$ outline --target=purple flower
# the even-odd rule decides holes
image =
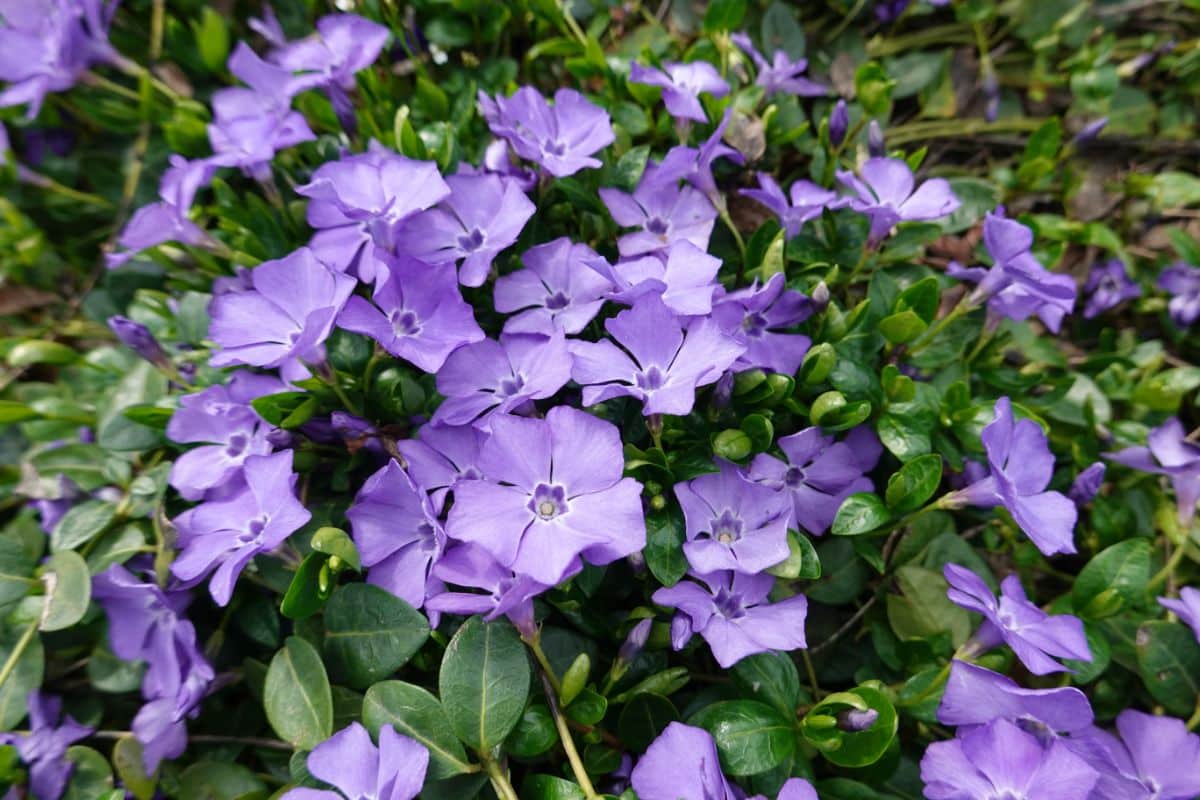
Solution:
[[[702,475],[690,481],[675,484],[674,491],[685,515],[687,540],[683,545],[683,551],[694,573],[714,573],[725,569],[753,575],[779,563],[788,558],[787,525],[790,512],[788,498],[773,489],[750,481],[735,464],[718,459],[718,472]]]
[[[811,338],[800,334],[783,332],[807,319],[814,312],[811,300],[800,292],[786,287],[786,276],[782,273],[775,273],[765,286],[759,287],[757,280],[751,286],[721,295],[712,312],[713,319],[738,342],[745,345],[746,351],[734,365],[735,371],[760,368],[788,375],[796,374],[811,344]]]
[[[311,514],[296,498],[294,492],[296,476],[292,471],[292,450],[265,456],[249,456],[242,467],[246,485],[227,499],[206,502],[184,512],[173,521],[179,531],[180,553],[171,566],[172,573],[187,582],[213,572],[209,587],[211,595],[220,607],[228,604],[238,575],[255,555],[272,550],[310,520]]]
[[[946,273],[952,277],[979,283],[967,300],[975,306],[986,302],[990,311],[997,315],[1020,321],[1036,314],[1052,332],[1057,333],[1065,315],[1072,311],[1076,297],[1076,287],[1072,277],[1048,272],[1030,252],[1033,241],[1032,230],[1014,220],[1006,219],[1001,210],[987,215],[983,228],[984,242],[993,261],[992,268],[965,268],[953,263]]]
[[[169,482],[185,499],[198,500],[208,491],[224,487],[240,475],[246,459],[251,456],[269,454],[273,448],[269,439],[271,429],[249,405],[250,401],[260,396],[284,390],[283,384],[275,379],[239,371],[228,386],[216,385],[197,393],[184,396],[167,426],[167,438],[177,443],[204,443],[181,454],[172,465]]]
[[[629,81],[663,88],[662,98],[670,114],[678,119],[706,122],[707,118],[699,99],[699,94],[706,93],[715,98],[724,97],[729,91],[729,85],[712,65],[701,60],[687,63],[664,62],[664,71],[636,63],[631,64]]]
[[[563,387],[570,378],[572,359],[562,332],[557,331],[549,337],[532,334],[502,334],[499,341],[487,339],[458,348],[449,356],[437,375],[437,389],[446,398],[434,413],[433,422],[449,425],[485,424],[492,413],[518,412],[533,400],[549,398]]]
[[[1095,754],[1080,752],[1083,756],[1093,755],[1092,765],[1101,770],[1101,778],[1090,800],[1191,800],[1200,794],[1200,736],[1189,732],[1183,721],[1167,716],[1156,716],[1127,708],[1117,717],[1116,726],[1121,739],[1100,732],[1101,752]]]
[[[755,83],[763,89],[766,97],[779,92],[804,97],[819,97],[828,94],[827,88],[802,76],[808,65],[807,59],[802,58],[794,60],[783,49],[776,49],[770,62],[760,53],[746,33],[738,31],[729,38],[754,61],[758,72]]]
[[[555,177],[566,177],[582,169],[599,167],[602,163],[591,156],[615,139],[608,113],[574,90],[560,89],[555,93],[553,107],[534,87],[520,87],[511,97],[490,97],[481,91],[478,97],[480,109],[493,134],[506,139],[519,156],[538,164]]]
[[[845,198],[839,198],[835,192],[824,188],[810,181],[802,180],[793,183],[790,190],[790,200],[771,176],[760,172],[758,178],[760,189],[739,189],[739,194],[752,198],[771,210],[777,217],[788,238],[798,235],[806,222],[820,216],[826,208],[835,209],[846,206],[849,201]]]
[[[653,625],[653,618],[646,618],[635,624],[618,650],[617,661],[624,664],[631,664],[643,650],[649,638]]]
[[[115,315],[108,318],[107,322],[108,326],[121,343],[135,352],[138,356],[159,367],[170,367],[170,360],[158,341],[145,325],[120,315]]]
[[[281,259],[264,262],[250,272],[251,290],[216,295],[210,305],[209,337],[222,348],[212,356],[210,363],[217,367],[243,364],[267,367],[277,367],[294,360],[316,361],[322,358],[320,347],[333,328],[336,317],[355,287],[356,281],[348,275],[334,271],[318,260],[309,248],[303,247]]]
[[[497,254],[515,242],[535,209],[516,183],[496,175],[456,175],[445,178],[452,192],[438,207],[414,216],[405,222],[395,234],[397,252],[433,264],[461,260],[459,279],[466,286],[482,286]]]
[[[421,743],[397,733],[391,724],[383,725],[379,731],[379,746],[375,746],[367,730],[358,722],[353,722],[319,745],[308,754],[306,763],[309,773],[339,791],[296,788],[287,791],[280,800],[409,800],[413,800],[423,788],[429,760],[429,752]]]
[[[338,327],[369,336],[390,353],[411,363],[425,372],[436,373],[450,354],[460,346],[483,340],[484,334],[476,322],[470,305],[463,300],[453,270],[443,266],[433,266],[404,257],[390,259],[387,276],[373,290],[373,303],[359,296],[351,296],[337,318]]]
[[[828,530],[842,502],[852,493],[873,491],[873,483],[863,474],[874,468],[882,451],[878,438],[866,427],[854,428],[843,442],[837,442],[818,427],[810,427],[777,440],[787,462],[765,453],[756,456],[749,469],[749,478],[778,491],[787,491],[793,504],[788,526],[798,527],[814,535],[822,535]]]
[[[602,258],[589,265],[604,275],[615,289],[609,293],[609,299],[633,306],[641,296],[652,295],[659,297],[664,305],[673,312],[682,316],[709,314],[712,310],[713,297],[719,287],[716,278],[722,261],[709,255],[688,242],[681,240],[672,245],[667,252],[626,259],[610,264]]]
[[[351,524],[352,534],[370,583],[382,587],[416,608],[422,608],[426,598],[441,588],[430,577],[430,570],[445,548],[446,537],[430,499],[395,461],[390,461],[366,481],[346,514]]]
[[[1084,318],[1091,319],[1129,299],[1140,297],[1142,293],[1140,287],[1130,279],[1123,262],[1118,259],[1112,259],[1104,263],[1094,265],[1083,288],[1084,293],[1090,295],[1085,306]]]
[[[161,178],[159,191],[160,201],[139,208],[122,230],[117,242],[121,250],[106,255],[106,266],[114,268],[126,262],[136,253],[167,242],[174,241],[193,246],[209,246],[214,242],[209,235],[189,219],[188,215],[198,189],[209,184],[218,165],[211,159],[187,160],[177,155],[170,155],[170,165]]]
[[[983,725],[998,719],[1009,720],[1045,740],[1056,734],[1083,731],[1092,725],[1094,718],[1088,698],[1080,690],[1073,687],[1046,689],[1024,689],[1008,677],[955,658],[937,713],[938,722],[951,726]]]
[[[1168,303],[1169,314],[1174,324],[1181,328],[1189,328],[1200,316],[1200,268],[1177,262],[1163,270],[1158,279],[1158,286],[1173,295]]]
[[[925,796],[931,800],[993,800],[997,798],[1020,798],[1024,800],[1087,800],[1100,774],[1057,738],[1045,744],[1007,720],[999,719],[985,726],[959,732],[958,738],[929,745],[921,762],[921,777],[925,784]]]
[[[394,252],[396,230],[404,220],[441,202],[451,191],[432,162],[415,161],[396,154],[372,140],[366,153],[351,155],[324,164],[314,171],[310,183],[297,187],[296,192],[311,199],[306,212],[308,223],[318,230],[310,245],[325,262],[342,266],[368,283],[384,279],[387,274],[375,249]]]
[[[73,743],[89,736],[95,728],[80,724],[69,715],[63,715],[61,698],[35,690],[29,693],[27,701],[31,731],[27,734],[0,733],[0,743],[15,746],[19,757],[29,769],[29,786],[33,797],[46,800],[58,800],[63,795],[75,765],[65,757],[67,750]]]
[[[706,251],[718,212],[701,191],[689,185],[680,186],[676,180],[662,180],[657,173],[664,168],[649,166],[646,170],[637,188],[632,195],[613,188],[601,188],[598,193],[619,226],[640,229],[618,239],[618,248],[622,256],[627,257],[665,250],[676,242],[687,241],[702,251]]]
[[[572,341],[570,347],[573,363],[570,376],[583,386],[583,403],[589,406],[620,396],[631,396],[643,401],[643,414],[688,414],[693,409],[696,388],[715,382],[744,351],[744,347],[722,332],[716,323],[706,318],[695,318],[684,324],[655,296],[637,299],[633,307],[605,321],[605,328],[621,347],[607,339],[596,342]]]
[[[1004,643],[1008,644],[1028,670],[1037,675],[1070,670],[1052,659],[1056,657],[1090,662],[1092,657],[1080,619],[1070,615],[1049,615],[1028,600],[1018,576],[1010,575],[1003,580],[998,601],[981,578],[967,568],[948,563],[942,571],[950,586],[946,596],[957,605],[985,616],[984,621],[973,637],[971,649],[976,652],[983,652]]]
[[[681,649],[695,633],[705,638],[718,665],[726,669],[747,656],[772,650],[787,651],[806,647],[804,628],[808,600],[800,594],[775,603],[766,602],[775,579],[767,573],[749,574],[734,572],[695,575],[703,584],[688,580],[681,581],[672,587],[659,589],[652,596],[654,603],[678,609],[672,628],[672,642],[675,649]]]
[[[1163,597],[1156,598],[1159,604],[1176,614],[1180,620],[1191,628],[1200,643],[1200,589],[1192,587],[1183,587],[1179,593],[1179,599],[1174,599]]]
[[[1087,467],[1077,475],[1068,492],[1068,498],[1078,506],[1086,505],[1096,496],[1102,486],[1107,466],[1102,462],[1096,462]]]
[[[465,161],[459,163],[456,174],[469,175],[494,174],[516,183],[526,193],[531,192],[537,185],[538,175],[535,170],[522,167],[513,161],[509,143],[504,139],[494,139],[485,150],[481,164],[477,168]]]
[[[1197,502],[1200,502],[1200,446],[1187,440],[1185,430],[1180,420],[1174,416],[1162,425],[1151,430],[1147,437],[1148,447],[1130,447],[1114,453],[1105,454],[1112,460],[1140,471],[1167,476],[1171,480],[1176,496],[1179,520],[1186,527],[1195,518]]]
[[[4,0],[0,5],[0,79],[11,84],[0,93],[0,107],[28,104],[26,118],[31,120],[38,115],[46,94],[70,89],[81,74],[94,64],[105,61],[117,63],[121,58],[107,41],[108,31],[119,0],[43,0],[37,3],[26,0]]]
[[[501,565],[485,548],[472,544],[461,544],[455,546],[439,559],[432,571],[442,589],[430,596],[426,603],[426,610],[461,615],[481,614],[489,622],[504,614],[525,637],[537,634],[532,599],[551,587]],[[453,591],[442,586],[442,582],[465,588],[482,590],[481,592]],[[583,566],[578,561],[562,578],[567,581]]]
[[[946,180],[938,178],[927,180],[916,188],[913,172],[902,159],[875,157],[867,160],[861,167],[857,176],[847,171],[838,171],[837,179],[854,193],[849,202],[849,207],[870,218],[870,242],[877,243],[883,240],[896,224],[903,221],[931,221],[945,217],[954,212],[961,204]]]
[[[1027,419],[1014,420],[1010,399],[1003,397],[996,402],[994,420],[985,427],[981,436],[988,460],[990,475],[948,496],[944,501],[944,507],[955,507],[965,504],[986,508],[1003,506],[1043,554],[1074,553],[1073,532],[1078,514],[1075,504],[1059,492],[1045,490],[1053,475],[1054,459],[1045,434],[1037,423]]]
[[[488,436],[475,427],[426,424],[418,432],[418,438],[398,441],[397,446],[407,465],[407,472],[416,484],[428,493],[437,514],[441,513],[448,495],[459,479],[477,479],[483,476],[477,467],[479,448]]]
[[[706,730],[672,721],[651,744],[633,769],[631,776],[631,784],[639,800],[679,800],[685,798],[696,800],[736,800],[740,795],[723,775],[714,739]]]
[[[567,334],[577,334],[595,317],[612,285],[602,272],[608,264],[587,245],[573,243],[566,236],[531,248],[520,257],[527,268],[498,278],[494,290],[495,311],[513,315],[504,324],[504,333],[539,333],[549,335],[557,329]]]
[[[839,98],[829,116],[828,133],[830,144],[835,148],[840,146],[844,140],[849,128],[849,115],[847,105],[844,99]]]
[[[546,585],[557,585],[582,559],[601,566],[639,551],[645,546],[645,525],[640,497],[641,483],[623,476],[624,460],[619,431],[612,424],[572,408],[561,406],[551,409],[543,420],[503,415],[492,416],[492,437],[480,448],[479,465],[486,479],[460,480],[455,486],[455,501],[449,513],[447,532],[452,538],[481,545],[504,566]]]
[[[672,183],[683,180],[700,190],[718,210],[725,208],[724,194],[718,189],[712,171],[712,165],[717,159],[726,158],[739,165],[744,164],[744,158],[739,151],[723,143],[722,138],[732,118],[733,110],[730,106],[712,133],[698,149],[682,145],[672,147],[652,174],[653,178],[661,182]]]

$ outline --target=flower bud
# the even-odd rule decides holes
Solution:
[[[886,148],[882,128],[876,120],[872,120],[868,127],[868,151],[872,157],[882,157],[886,155]]]
[[[831,146],[839,147],[843,142],[849,127],[849,118],[847,105],[844,99],[839,99],[830,115],[828,125],[828,135]]]
[[[625,664],[632,663],[643,649],[648,639],[653,623],[652,619],[648,618],[640,621],[632,628],[618,652],[617,660]]]
[[[875,723],[879,716],[879,711],[869,708],[865,710],[846,709],[837,715],[837,725],[840,730],[851,733],[859,732],[867,730]]]
[[[811,298],[815,312],[823,311],[829,304],[831,297],[829,289],[824,281],[820,281],[813,289],[811,294]]]
[[[121,315],[114,315],[108,319],[108,325],[121,343],[128,347],[144,359],[161,368],[169,366],[169,360],[166,353],[150,331],[143,325]]]
[[[1077,147],[1087,144],[1096,139],[1104,128],[1108,123],[1108,117],[1102,117],[1097,120],[1089,124],[1079,131],[1073,139],[1072,144]]]

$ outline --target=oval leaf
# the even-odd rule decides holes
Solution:
[[[304,639],[294,636],[286,640],[284,648],[277,652],[270,664],[264,686],[264,705],[268,720],[278,735],[298,748],[311,749],[332,735],[333,709],[331,690],[324,666],[315,648]]]
[[[514,628],[507,621],[484,622],[480,617],[470,617],[457,632],[446,649],[439,675],[439,691],[451,728],[460,740],[478,751],[486,751],[503,741],[521,717],[529,689],[530,669],[524,646]]]

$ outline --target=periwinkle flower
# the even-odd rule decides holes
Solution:
[[[475,167],[468,162],[460,162],[455,174],[473,175],[482,174],[494,174],[516,183],[524,192],[529,193],[537,186],[538,176],[536,171],[522,166],[514,162],[508,141],[504,139],[494,139],[485,149],[483,158],[479,167]]]
[[[750,574],[726,571],[694,576],[704,583],[684,579],[673,586],[657,590],[651,597],[656,604],[677,609],[675,621],[672,625],[672,642],[675,649],[680,649],[697,633],[707,642],[715,659],[722,668],[727,669],[749,655],[775,650],[788,651],[807,647],[804,630],[808,600],[801,594],[773,603],[767,601],[775,579],[767,573]]]
[[[641,483],[623,476],[624,460],[619,430],[610,423],[573,408],[559,406],[550,410],[543,420],[496,414],[491,420],[492,436],[480,447],[479,464],[485,479],[461,480],[455,485],[455,500],[448,517],[447,532],[452,538],[482,546],[502,565],[547,586],[556,585],[583,560],[596,565],[607,564],[641,550],[645,545],[645,525],[640,497]]]
[[[493,134],[507,140],[517,154],[540,165],[547,172],[556,177],[567,177],[582,169],[599,167],[602,163],[592,155],[612,143],[615,137],[608,113],[576,91],[569,89],[560,89],[555,93],[553,106],[533,87],[523,86],[508,98],[499,95],[490,97],[481,91],[478,97],[479,107]]]
[[[740,152],[724,143],[721,139],[732,119],[733,107],[728,107],[721,121],[707,139],[697,148],[681,145],[672,147],[652,173],[652,178],[661,182],[672,183],[682,180],[700,190],[718,210],[725,208],[725,197],[717,186],[713,173],[713,165],[717,159],[727,159],[739,165],[743,164],[745,159]]]
[[[363,485],[346,515],[350,522],[353,539],[367,572],[368,582],[385,589],[416,608],[421,608],[428,596],[440,588],[429,573],[447,544],[445,533],[429,498],[393,459],[387,464],[372,475]]]
[[[854,428],[841,443],[815,426],[778,439],[778,445],[787,461],[766,453],[758,454],[749,467],[749,478],[790,496],[792,505],[789,526],[799,528],[813,535],[822,535],[829,529],[842,502],[852,493],[873,491],[873,483],[863,474],[874,468],[882,451],[880,441],[868,427]]]
[[[1200,643],[1200,589],[1193,587],[1182,587],[1179,592],[1179,598],[1175,599],[1164,597],[1158,597],[1157,600],[1160,605],[1175,613],[1183,623],[1191,628]]]
[[[115,315],[108,318],[107,324],[119,341],[143,359],[159,367],[169,367],[170,363],[168,356],[158,341],[146,326],[121,315]]]
[[[1068,498],[1078,506],[1086,505],[1096,496],[1102,486],[1107,466],[1102,462],[1096,462],[1087,467],[1077,475],[1068,492]]]
[[[513,315],[504,322],[504,333],[539,333],[549,335],[556,329],[568,334],[577,334],[596,316],[603,304],[605,296],[614,287],[601,271],[608,264],[587,245],[574,243],[565,236],[533,247],[520,256],[526,268],[497,278],[494,290],[494,303],[496,311]]]
[[[592,268],[607,278],[612,288],[607,297],[617,302],[632,305],[641,297],[649,295],[657,296],[668,309],[681,316],[706,315],[712,311],[714,296],[720,286],[716,280],[721,264],[720,260],[702,251],[687,241],[678,241],[667,252],[623,259],[612,265],[601,259],[591,263]]]
[[[29,769],[29,786],[33,797],[46,800],[60,800],[75,767],[74,763],[66,758],[67,749],[74,743],[87,737],[94,731],[93,727],[82,725],[69,715],[63,714],[61,698],[47,694],[36,689],[28,694],[27,703],[31,731],[26,734],[6,733],[0,734],[0,743],[15,746],[19,758]]]
[[[678,800],[683,797],[698,800],[735,800],[740,796],[722,773],[715,741],[706,730],[672,721],[649,746],[632,770],[631,784],[639,800]]]
[[[796,374],[811,344],[811,339],[803,334],[785,332],[807,319],[814,312],[811,300],[800,292],[786,287],[786,275],[776,272],[763,287],[755,281],[751,286],[722,294],[714,305],[712,318],[737,341],[745,345],[746,350],[734,365],[736,371],[759,368],[787,375]]]
[[[372,140],[367,151],[325,163],[313,172],[310,182],[296,188],[297,193],[310,198],[306,213],[308,224],[318,231],[309,246],[327,263],[342,266],[365,282],[373,282],[387,278],[383,259],[375,253],[376,247],[388,253],[394,251],[396,230],[404,220],[441,202],[451,191],[433,162],[416,161],[399,155]]]
[[[1050,615],[1029,601],[1018,577],[1011,574],[1001,582],[1001,593],[998,600],[983,580],[969,569],[948,562],[942,571],[950,587],[946,595],[957,605],[984,616],[984,621],[972,638],[969,648],[977,652],[983,652],[1001,644],[1008,644],[1027,669],[1034,674],[1041,675],[1070,670],[1053,659],[1060,658],[1090,662],[1092,658],[1081,620],[1071,615]]]
[[[939,178],[928,179],[916,187],[913,171],[904,160],[894,158],[874,157],[869,159],[860,167],[858,176],[848,171],[838,171],[837,179],[855,194],[849,200],[849,207],[870,218],[870,242],[877,243],[882,241],[897,223],[905,221],[930,221],[943,218],[954,212],[961,204],[946,180]]]
[[[449,356],[437,375],[437,389],[446,398],[435,412],[433,419],[436,423],[451,425],[478,424],[485,427],[491,414],[521,411],[531,401],[550,397],[562,388],[570,378],[572,361],[565,338],[560,330],[548,337],[534,334],[502,334],[499,340],[486,339],[458,348]]]
[[[452,191],[439,206],[410,218],[397,231],[395,245],[397,252],[431,264],[460,261],[459,281],[472,288],[483,284],[496,256],[516,241],[535,208],[516,183],[496,175],[451,175],[444,180]]]
[[[718,472],[702,475],[689,481],[675,484],[674,491],[685,516],[686,536],[683,551],[694,573],[711,573],[727,570],[748,574],[756,574],[785,560],[788,556],[787,526],[790,510],[788,498],[770,488],[750,481],[737,466],[727,461],[718,460]]]
[[[331,269],[317,259],[310,249],[302,247],[283,258],[262,263],[251,271],[249,277],[253,290],[215,295],[210,305],[210,338],[222,348],[213,355],[210,362],[214,367],[243,364],[265,367],[277,367],[296,359],[308,361],[321,359],[320,347],[331,331],[337,316],[356,285],[354,278]]]
[[[716,382],[744,351],[744,347],[722,332],[714,321],[700,316],[684,324],[665,306],[660,298],[651,295],[637,299],[634,306],[605,321],[605,329],[620,346],[607,338],[597,342],[573,341],[569,345],[572,358],[571,377],[583,387],[583,403],[590,406],[618,396],[631,396],[642,401],[644,415],[661,414],[687,415],[693,409],[697,388]]]
[[[1087,800],[1100,774],[1058,738],[1045,743],[1008,720],[999,719],[984,726],[961,731],[956,739],[929,744],[921,763],[921,777],[925,784],[925,798],[937,800]]]
[[[1075,504],[1058,491],[1046,491],[1054,470],[1054,459],[1045,434],[1037,423],[1027,419],[1015,420],[1009,398],[1003,396],[995,404],[994,420],[985,427],[981,436],[990,469],[988,476],[944,498],[943,507],[955,507],[965,504],[986,508],[1003,506],[1043,554],[1074,553],[1073,531],[1078,514]]]
[[[805,58],[793,59],[784,49],[775,49],[770,62],[763,55],[754,45],[750,37],[745,32],[737,32],[730,37],[733,42],[754,61],[757,71],[755,85],[762,87],[767,98],[778,92],[803,97],[820,97],[829,93],[827,88],[802,76],[809,64]]]
[[[480,614],[489,621],[505,615],[524,636],[537,635],[532,599],[551,588],[528,576],[515,573],[512,569],[501,565],[485,548],[472,544],[458,544],[446,552],[434,565],[433,572],[440,588],[426,600],[426,611],[464,615]],[[578,562],[561,579],[568,580],[583,566]],[[447,588],[446,584],[468,589],[477,589],[481,591],[458,591]]]
[[[452,352],[461,346],[482,340],[485,335],[475,320],[472,307],[463,299],[453,270],[444,265],[432,266],[406,257],[388,258],[387,274],[376,284],[371,302],[357,295],[349,298],[337,317],[338,327],[368,336],[376,341],[388,352],[407,361],[425,372],[437,373]]]
[[[210,236],[192,221],[188,215],[198,190],[209,183],[218,165],[213,159],[187,160],[177,155],[170,155],[170,167],[162,175],[159,190],[160,201],[139,208],[126,224],[117,240],[118,250],[106,255],[106,264],[111,268],[119,266],[129,260],[136,253],[172,241],[194,246],[210,246],[213,242]]]
[[[1123,262],[1118,259],[1112,259],[1101,264],[1094,264],[1082,291],[1089,296],[1084,309],[1084,318],[1091,319],[1127,300],[1141,296],[1141,289],[1129,276]]]
[[[280,800],[414,800],[423,787],[429,761],[429,752],[420,742],[398,733],[390,723],[380,727],[377,747],[364,726],[358,722],[353,722],[316,747],[308,754],[306,762],[308,772],[317,779],[334,787],[337,791],[301,787],[288,790]]]
[[[1116,726],[1120,739],[1102,732],[1098,737],[1103,749],[1099,755],[1080,748],[1078,752],[1086,758],[1091,755],[1092,766],[1100,770],[1101,776],[1094,793],[1088,800],[1192,800],[1200,794],[1200,735],[1190,733],[1182,720],[1167,716],[1158,716],[1127,708],[1117,716]]]
[[[1046,740],[1060,733],[1071,733],[1088,729],[1095,719],[1087,696],[1077,688],[1028,689],[1021,687],[1009,677],[955,658],[937,713],[938,722],[951,726],[984,725],[998,719],[1005,719]]]
[[[618,238],[618,249],[623,258],[666,250],[676,242],[687,241],[702,251],[707,249],[718,212],[703,193],[689,184],[681,185],[675,180],[662,180],[657,173],[664,168],[651,166],[647,169],[633,194],[607,187],[599,189],[600,196],[619,226],[639,229]]]
[[[430,423],[420,427],[417,438],[398,441],[397,448],[406,462],[408,473],[415,483],[428,493],[436,511],[439,515],[455,483],[461,479],[476,479],[483,476],[477,466],[479,449],[488,436],[473,425],[455,426]]]
[[[707,118],[699,99],[700,95],[705,93],[715,98],[724,97],[729,91],[729,85],[712,65],[703,61],[684,63],[666,62],[661,70],[636,63],[631,64],[629,81],[662,88],[662,99],[669,113],[677,119],[706,122]]]
[[[771,176],[761,172],[757,175],[760,189],[739,189],[739,194],[756,200],[775,214],[789,239],[798,235],[806,222],[820,216],[824,210],[844,207],[849,201],[845,198],[838,197],[837,193],[807,180],[800,180],[793,183],[787,196]]]
[[[849,116],[847,104],[844,99],[839,98],[829,116],[828,133],[830,144],[838,148],[844,140],[849,128]]]
[[[296,475],[292,471],[292,450],[270,455],[248,457],[242,467],[246,485],[227,499],[206,502],[184,512],[173,521],[179,532],[181,551],[171,566],[172,573],[182,580],[190,581],[212,573],[208,589],[219,606],[228,605],[237,577],[254,556],[275,549],[312,517],[295,496]]]
[[[1160,273],[1157,283],[1159,287],[1173,295],[1168,302],[1168,309],[1171,320],[1180,328],[1189,328],[1200,316],[1200,268],[1180,263],[1176,263],[1166,268]]]
[[[1195,518],[1197,504],[1200,500],[1200,446],[1189,441],[1182,423],[1176,416],[1151,430],[1147,437],[1147,446],[1137,446],[1106,454],[1108,458],[1121,464],[1147,473],[1163,475],[1169,478],[1175,491],[1179,521],[1186,527]]]
[[[886,154],[886,144],[882,128],[877,120],[873,119],[869,122],[867,129],[867,144],[868,154],[873,158],[883,158]]]
[[[1028,227],[1005,217],[1001,209],[986,215],[983,228],[984,242],[993,262],[992,268],[964,268],[952,263],[947,275],[978,284],[966,300],[973,305],[987,304],[990,311],[997,315],[1020,321],[1035,315],[1053,332],[1057,333],[1065,316],[1073,310],[1076,298],[1076,284],[1070,276],[1052,273],[1040,264],[1030,251],[1033,243],[1033,233]]]

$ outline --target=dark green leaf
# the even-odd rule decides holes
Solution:
[[[416,740],[426,747],[430,754],[429,780],[439,780],[471,771],[473,767],[468,761],[463,747],[454,734],[442,705],[435,697],[423,688],[399,681],[385,681],[372,686],[367,692],[363,702],[363,723],[375,736],[383,725],[391,724],[397,732]]]
[[[390,675],[406,663],[429,637],[428,621],[405,601],[374,585],[363,583],[350,583],[335,591],[326,608],[324,650],[333,678],[354,688],[364,688]]]
[[[839,508],[831,528],[832,534],[840,536],[852,536],[864,534],[879,529],[891,519],[891,515],[884,503],[878,496],[872,493],[857,493],[848,497]]]
[[[706,729],[714,736],[724,772],[734,776],[751,775],[770,770],[792,754],[796,745],[795,730],[792,720],[764,703],[747,700],[720,701],[703,709],[689,719],[690,724]]]
[[[478,751],[487,751],[504,740],[521,717],[529,690],[530,668],[524,646],[514,628],[507,621],[484,622],[480,617],[471,617],[459,629],[447,647],[439,673],[439,690],[451,728],[461,741]]]
[[[324,666],[316,649],[298,635],[287,638],[283,649],[276,653],[269,667],[264,688],[264,706],[268,720],[278,735],[298,748],[311,749],[332,735],[333,709],[330,686]]]

